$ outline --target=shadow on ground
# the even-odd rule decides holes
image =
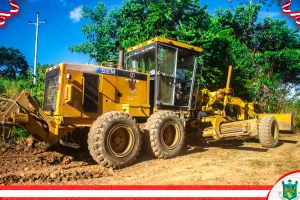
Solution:
[[[253,147],[245,146],[245,143],[250,143],[259,144],[259,139],[235,140],[213,141],[208,142],[201,138],[192,135],[188,135],[183,149],[181,153],[179,154],[180,156],[191,155],[191,154],[204,152],[209,150],[209,148],[232,149],[244,151],[261,152],[266,152],[270,149],[261,147]],[[63,147],[51,146],[45,151],[57,151],[66,155],[72,156],[74,159],[74,161],[82,161],[88,163],[88,165],[97,165],[98,163],[94,161],[92,157],[91,157],[87,148],[72,149]],[[155,155],[152,152],[151,146],[144,143],[138,157],[134,163],[135,164],[141,163],[146,161],[153,160],[157,159]],[[284,145],[286,143],[292,144],[296,144],[299,142],[295,140],[280,139],[278,143],[277,147]]]

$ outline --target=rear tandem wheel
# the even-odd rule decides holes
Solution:
[[[146,125],[149,131],[149,133],[152,150],[156,157],[165,159],[170,158],[176,157],[181,151],[184,145],[185,136],[185,132],[183,123],[175,113],[171,111],[159,111],[159,112],[152,114]]]
[[[124,167],[131,164],[135,160],[138,155],[141,148],[142,140],[142,136],[139,130],[136,122],[132,118],[129,114],[122,112],[115,111],[106,113],[98,118],[93,124],[90,129],[88,136],[88,146],[90,153],[94,160],[105,167],[110,167],[117,168]]]

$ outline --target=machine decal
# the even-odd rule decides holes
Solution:
[[[126,95],[128,96],[127,97],[128,103],[135,104],[136,103],[136,99],[137,95],[138,94],[130,93]]]
[[[101,70],[101,72],[99,73],[103,74],[116,75],[116,69],[112,68],[100,68]]]
[[[147,80],[147,75],[145,74],[138,73],[130,71],[120,70],[118,68],[117,72],[117,76],[125,77],[127,78],[131,78],[131,79],[133,78],[139,80]]]
[[[136,83],[140,81],[133,79],[126,79],[124,80],[128,81],[129,85],[130,90],[131,88],[131,93],[133,93],[137,90]]]
[[[129,78],[133,78],[139,80],[147,80],[147,75],[145,74],[135,72],[131,71],[123,70],[115,68],[107,67],[98,67],[96,68],[91,68],[83,70],[83,72],[103,74],[112,75]]]
[[[135,78],[135,73],[130,73],[130,78]]]

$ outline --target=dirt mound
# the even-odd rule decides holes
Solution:
[[[67,153],[60,153],[56,147],[50,146],[42,142],[36,142],[30,136],[27,140],[21,140],[16,143],[9,144],[5,143],[0,143],[0,157],[1,155],[0,164],[1,165],[0,172],[0,184],[29,183],[37,184],[44,183],[50,183],[58,184],[62,182],[73,181],[84,179],[88,179],[97,178],[110,175],[113,171],[102,167],[94,162],[87,151],[85,149],[79,153],[70,151]]]
[[[39,184],[49,183],[58,184],[65,183],[71,181],[76,181],[90,179],[94,178],[98,178],[109,175],[106,169],[99,167],[93,167],[83,168],[85,167],[80,168],[80,165],[77,166],[73,165],[72,169],[58,168],[60,169],[41,170],[26,168],[17,173],[10,173],[0,176],[0,184],[28,183]]]

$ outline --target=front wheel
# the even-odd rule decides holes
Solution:
[[[271,148],[276,146],[278,144],[279,136],[279,126],[277,121],[275,117],[273,116],[263,116],[265,117],[261,118],[259,126],[259,139],[262,146],[263,147]]]
[[[88,135],[88,147],[91,155],[95,161],[102,165],[106,167],[110,167],[117,168],[124,167],[131,164],[135,160],[138,155],[141,148],[142,141],[141,138],[141,134],[136,123],[129,114],[122,112],[113,111],[105,114],[99,117],[93,124]]]
[[[149,131],[150,139],[152,150],[156,157],[161,158],[171,158],[177,156],[181,151],[184,145],[185,135],[184,127],[182,122],[179,118],[174,112],[168,111],[159,111],[161,112],[154,113],[149,121],[151,121],[151,124],[149,124]]]

